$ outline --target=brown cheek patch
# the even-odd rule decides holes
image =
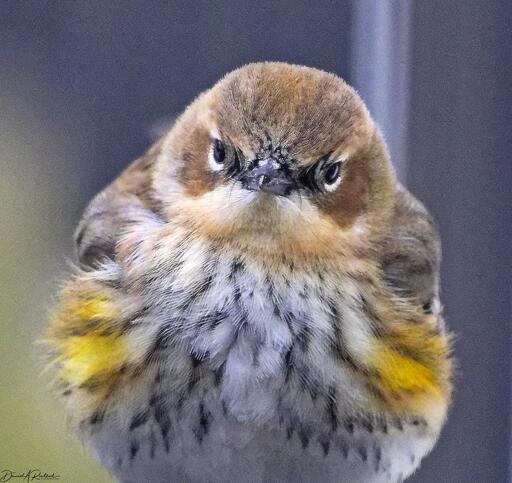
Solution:
[[[348,168],[340,185],[333,193],[327,193],[323,196],[317,198],[315,202],[319,209],[333,220],[341,227],[345,228],[353,224],[357,217],[366,211],[369,201],[368,174],[367,170],[362,162],[354,160]]]
[[[218,176],[211,172],[208,166],[207,158],[210,141],[210,136],[205,130],[199,129],[195,129],[189,134],[188,139],[184,144],[181,154],[181,158],[184,164],[178,173],[178,179],[184,187],[187,194],[191,196],[196,197],[206,193],[214,189],[218,181]]]

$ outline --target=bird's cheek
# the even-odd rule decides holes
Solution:
[[[347,176],[335,191],[315,200],[315,202],[321,212],[340,227],[345,229],[353,225],[356,220],[362,215],[365,214],[369,206],[369,194],[368,187],[363,176],[357,174]]]

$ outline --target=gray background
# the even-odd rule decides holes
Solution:
[[[21,470],[29,465],[60,472],[64,481],[109,481],[67,436],[56,405],[37,381],[41,359],[29,349],[44,327],[45,309],[66,269],[63,255],[71,253],[71,234],[87,200],[148,146],[156,126],[175,116],[198,94],[228,71],[252,60],[279,60],[310,65],[339,74],[358,88],[384,131],[401,178],[426,203],[439,223],[444,244],[443,295],[447,320],[457,336],[455,353],[458,361],[457,390],[450,420],[437,447],[411,482],[508,482],[510,455],[510,392],[512,234],[511,205],[512,163],[512,1],[389,1],[365,0],[349,2],[147,1],[2,1],[0,5],[0,312],[1,322],[0,467]]]

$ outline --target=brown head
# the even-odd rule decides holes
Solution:
[[[153,178],[154,188],[167,216],[190,224],[202,235],[270,252],[288,251],[319,255],[337,249],[347,251],[367,248],[375,238],[385,233],[395,196],[394,174],[382,139],[358,94],[339,77],[316,69],[280,63],[259,63],[245,66],[228,74],[211,89],[199,96],[184,113],[164,140]]]

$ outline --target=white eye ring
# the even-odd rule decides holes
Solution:
[[[323,175],[327,179],[324,183],[324,189],[329,192],[334,192],[341,182],[342,176],[341,168],[342,170],[342,161],[339,160],[329,166]],[[333,181],[328,179],[330,177],[335,177]],[[334,171],[332,174],[330,173],[333,169]]]
[[[328,192],[332,192],[336,190],[340,184],[342,180],[343,176],[342,170],[345,162],[349,155],[345,154],[344,154],[336,160],[333,164],[329,169],[333,167],[333,165],[338,165],[338,169],[337,178],[333,183],[329,183],[325,182],[324,185],[324,189]]]
[[[210,167],[213,171],[221,171],[224,167],[224,161],[220,162],[217,161],[215,155],[217,148],[218,150],[221,145],[223,153],[223,156],[225,156],[225,149],[223,144],[221,140],[217,138],[214,138],[210,146],[208,154],[208,163]]]
[[[341,174],[340,174],[335,182],[331,184],[325,183],[324,182],[324,187],[326,191],[331,192],[335,191],[337,189],[341,182],[342,178]]]

